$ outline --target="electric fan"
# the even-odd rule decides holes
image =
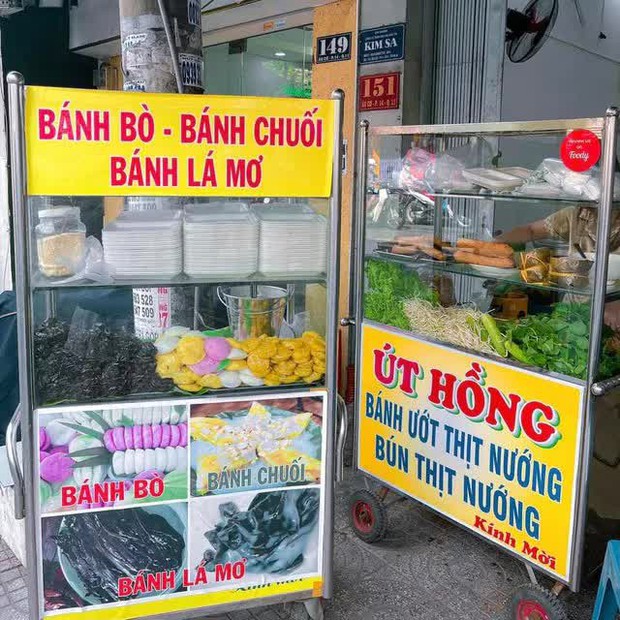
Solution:
[[[533,57],[542,47],[551,33],[556,21],[559,9],[558,0],[531,0],[523,11],[509,9],[507,15],[507,25],[506,42],[507,54],[510,60],[515,63],[522,63]]]

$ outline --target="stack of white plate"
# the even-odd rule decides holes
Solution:
[[[105,226],[102,233],[105,261],[111,268],[115,277],[120,279],[145,278],[161,279],[176,276],[182,272],[183,260],[181,211],[143,211],[141,212],[124,212],[113,222]]]
[[[221,276],[245,278],[255,273],[258,267],[258,221],[244,203],[207,203],[203,205],[187,206],[184,224],[184,272],[191,277],[198,278]]]
[[[312,213],[304,213],[297,210],[291,211],[285,207],[279,210],[258,211],[260,225],[259,270],[264,276],[283,276],[290,275],[309,276],[320,275],[326,271],[327,253],[327,220],[322,216]]]
[[[290,215],[307,214],[313,215],[316,212],[309,206],[302,203],[293,203],[272,202],[268,203],[253,203],[251,209],[259,216],[266,214],[277,212],[280,213],[286,213]]]

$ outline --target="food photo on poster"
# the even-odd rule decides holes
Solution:
[[[190,569],[195,571],[195,590],[223,587],[226,571],[232,573],[235,588],[274,583],[321,575],[320,533],[322,529],[321,516],[321,492],[317,486],[300,489],[240,493],[224,497],[209,497],[190,500],[191,545],[189,557]]]
[[[131,601],[183,591],[188,552],[187,507],[186,503],[171,503],[162,505],[88,512],[73,515],[46,517],[42,522],[43,578],[45,611],[49,611]]]
[[[274,399],[223,401],[191,405],[190,427],[192,496],[230,493],[278,487],[320,484],[322,467],[324,395],[318,393],[297,397]]]
[[[67,409],[39,414],[39,490],[42,513],[47,513],[104,508],[156,501],[160,502],[186,499],[188,494],[188,430],[187,407],[183,405],[155,405],[149,406],[120,407],[101,409]]]

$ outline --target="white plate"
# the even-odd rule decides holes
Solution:
[[[156,277],[159,275],[170,277],[178,274],[182,272],[182,267],[178,268],[168,268],[164,269],[162,268],[152,271],[144,269],[145,270],[135,270],[115,269],[113,274],[116,278],[121,276],[128,277],[134,276],[137,277]]]
[[[182,259],[182,255],[180,254],[172,256],[162,255],[155,255],[143,257],[136,257],[132,255],[125,255],[123,256],[106,253],[104,254],[106,262],[121,264],[128,264],[143,265],[172,263],[176,263]]]
[[[104,239],[103,243],[104,247],[113,247],[124,250],[133,249],[153,249],[154,247],[163,248],[168,248],[173,249],[182,247],[180,240],[172,242],[168,240],[155,238],[148,241],[138,243],[136,242],[119,242],[114,240]]]
[[[525,181],[532,175],[533,171],[527,168],[516,166],[511,167],[507,167],[499,168],[498,171],[507,174],[523,179]]]
[[[219,257],[215,260],[207,258],[202,258],[186,257],[184,260],[184,265],[189,266],[197,266],[207,268],[207,267],[235,269],[240,268],[246,268],[258,265],[258,261],[252,258],[244,260],[221,259]]]
[[[167,272],[182,268],[182,261],[176,262],[156,263],[149,265],[136,265],[132,263],[128,264],[118,263],[111,263],[109,264],[117,270],[125,272],[135,271],[144,272],[142,271],[155,272],[155,273],[159,270]]]
[[[296,241],[279,241],[275,240],[271,242],[263,240],[258,246],[267,250],[272,250],[276,248],[304,249],[308,251],[317,250],[328,246],[325,243],[304,241],[300,239]]]
[[[147,234],[142,234],[107,232],[103,232],[102,239],[107,239],[138,242],[155,239],[175,240],[182,239],[181,230],[176,231],[164,231],[150,232]]]
[[[192,247],[208,249],[221,247],[226,248],[252,249],[256,250],[257,245],[254,239],[221,239],[211,242],[205,240],[193,239],[185,239],[185,247]]]
[[[246,278],[256,273],[256,269],[252,270],[226,271],[204,270],[197,269],[195,270],[186,268],[184,271],[189,277],[196,278],[224,277],[229,278]]]
[[[233,258],[241,258],[245,259],[259,256],[256,249],[238,249],[231,247],[215,247],[211,248],[207,247],[195,247],[185,246],[185,256],[199,256],[203,257],[216,256],[225,256]]]
[[[468,266],[473,270],[479,273],[490,277],[507,278],[511,278],[518,277],[520,273],[519,269],[515,268],[497,268],[497,267],[469,264]]]

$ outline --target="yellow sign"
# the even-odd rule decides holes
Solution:
[[[30,195],[154,196],[301,197],[327,197],[331,195],[333,152],[336,118],[334,101],[316,100],[134,93],[27,87],[25,119],[28,174],[27,190]]]
[[[359,418],[358,461],[360,469],[534,564],[565,582],[569,581],[583,422],[583,387],[455,351],[369,325],[363,325]]]
[[[305,578],[287,582],[270,584],[243,589],[218,591],[194,595],[190,597],[181,595],[173,595],[150,602],[126,602],[115,605],[108,605],[94,609],[82,608],[78,611],[54,614],[52,617],[56,620],[128,620],[135,618],[146,617],[178,612],[184,612],[206,608],[214,608],[220,605],[228,605],[245,601],[254,601],[259,596],[265,599],[265,604],[269,603],[269,597],[299,594],[308,598],[320,596],[322,581],[316,578]]]

